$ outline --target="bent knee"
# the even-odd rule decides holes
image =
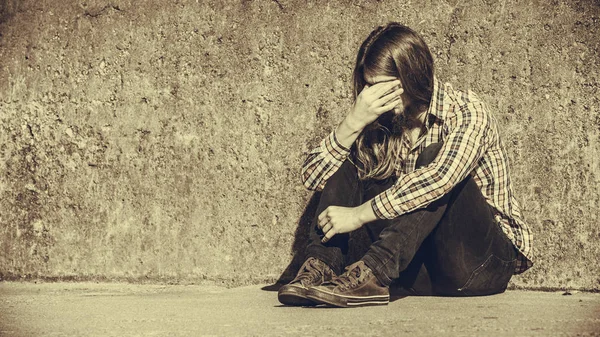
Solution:
[[[416,163],[416,168],[417,168],[429,165],[437,156],[443,145],[443,141],[438,143],[434,143],[426,147],[423,151],[418,157]]]

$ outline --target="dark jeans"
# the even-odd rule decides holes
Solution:
[[[372,270],[382,284],[389,285],[394,282],[410,294],[419,295],[468,296],[503,293],[513,273],[516,259],[516,250],[494,220],[491,206],[486,201],[473,179],[469,176],[448,193],[425,208],[419,209],[390,220],[382,219],[364,225],[371,241],[370,248],[362,259]],[[396,179],[359,181],[356,167],[348,159],[328,181],[322,193],[316,216],[331,205],[352,207],[360,205],[392,186]],[[323,234],[318,228],[315,216],[310,233],[306,256],[318,258],[325,262],[339,275],[346,263],[349,234],[338,234],[325,244],[320,243]],[[427,147],[417,160],[417,168],[432,162],[442,146],[438,143]]]

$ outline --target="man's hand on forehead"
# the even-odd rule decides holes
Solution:
[[[364,89],[366,89],[373,88],[370,90],[373,90],[377,92],[381,92],[381,96],[385,95],[402,88],[400,83],[398,83],[398,79],[391,78],[388,80],[380,81],[370,84],[368,81]],[[382,93],[381,90],[385,90]]]
[[[398,79],[389,79],[391,80],[381,81],[377,82],[371,85],[367,84],[364,89],[369,89],[370,93],[374,95],[378,95],[381,96],[393,90],[396,90],[400,88],[401,84]]]
[[[371,78],[375,81],[379,79],[383,81],[365,87],[358,96],[352,109],[347,119],[351,120],[353,125],[358,126],[355,128],[361,130],[376,119],[382,114],[393,109],[402,103],[401,95],[404,89],[400,88],[401,82],[390,76],[382,78]]]
[[[402,89],[402,88],[401,84],[397,84],[395,85],[394,85],[383,94],[384,95],[386,95],[398,90]]]

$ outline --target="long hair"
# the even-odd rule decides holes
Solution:
[[[377,27],[363,42],[358,52],[353,77],[353,94],[355,100],[366,85],[365,74],[373,76],[382,75],[395,77],[399,79],[410,104],[401,114],[395,115],[391,112],[384,113],[379,118],[364,129],[357,139],[355,151],[355,157],[361,164],[357,165],[360,179],[385,179],[395,174],[395,164],[399,158],[403,131],[423,125],[417,118],[418,114],[429,106],[433,90],[434,77],[433,58],[424,40],[413,30],[401,24],[393,22],[383,26]]]

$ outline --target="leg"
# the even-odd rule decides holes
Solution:
[[[516,257],[515,248],[502,231],[494,219],[491,208],[487,203],[475,182],[472,178],[468,178],[457,186],[454,190],[446,213],[432,234],[427,247],[429,253],[425,262],[430,275],[434,294],[456,296],[488,295],[502,292],[506,289],[508,282],[513,274]]]
[[[329,179],[322,193],[311,227],[309,234],[309,239],[306,251],[306,257],[314,257],[324,262],[330,266],[336,274],[340,274],[345,266],[345,258],[348,251],[348,245],[349,233],[336,235],[325,244],[320,243],[323,236],[322,232],[318,227],[317,216],[330,205],[351,207],[360,205],[362,198],[362,184],[359,179],[356,167],[350,161],[346,160],[342,165]]]
[[[327,182],[320,199],[315,216],[309,232],[309,240],[306,252],[306,259],[295,278],[288,284],[280,288],[278,292],[278,298],[280,302],[287,305],[304,306],[316,305],[317,303],[307,297],[307,291],[309,287],[319,285],[330,280],[341,272],[345,264],[345,259],[348,249],[348,235],[337,235],[325,244],[320,243],[324,233],[317,226],[317,216],[330,205],[345,206],[357,206],[361,201],[362,187],[355,167],[350,161],[346,161]]]
[[[431,282],[424,261],[425,249],[419,249],[405,269],[400,272],[398,278],[393,280],[394,284],[390,287],[396,295],[432,295]],[[364,200],[369,200],[391,187],[394,183],[396,178],[385,181],[368,181],[364,190]],[[377,241],[382,230],[391,225],[393,220],[381,219],[364,225],[370,240],[369,245]],[[433,161],[441,146],[434,145],[427,148],[419,157],[417,161],[417,168]]]
[[[399,278],[400,272],[405,271],[404,275],[413,281],[424,278],[418,275],[424,273],[422,261],[425,259],[424,252],[419,252],[421,246],[440,221],[446,210],[450,194],[447,194],[426,207],[403,215],[394,219],[381,221],[374,232],[379,231],[379,239],[372,244],[368,252],[363,258],[367,266],[369,266],[382,284],[390,285],[393,280]],[[427,165],[434,160],[442,145],[441,143],[431,145],[424,150],[419,157],[416,164],[417,168]],[[412,288],[411,282],[403,282],[403,287]]]
[[[372,240],[379,235],[379,240],[372,244],[368,254],[361,260],[348,267],[346,273],[323,285],[310,287],[306,293],[308,298],[318,303],[324,303],[335,306],[344,307],[385,304],[389,303],[389,292],[388,288],[389,282],[383,282],[379,276],[374,274],[377,264],[368,262],[369,253],[373,252],[373,247],[383,242],[387,235],[388,239],[384,241],[391,247],[406,247],[406,254],[402,263],[408,265],[411,260],[415,261],[413,257],[423,239],[429,234],[443,215],[448,196],[444,196],[443,198],[426,209],[416,211],[397,219],[389,220],[380,220],[367,224],[366,228]],[[364,199],[368,199],[390,187],[390,182],[372,181],[364,184]],[[387,249],[391,256],[396,257],[401,255],[396,251],[392,251],[383,244],[383,250]],[[405,226],[397,226],[398,219],[402,220]],[[431,153],[436,149],[428,149],[424,152]],[[419,270],[418,266],[411,269]],[[397,235],[393,235],[394,230]],[[402,269],[407,269],[405,265]]]
[[[448,193],[426,207],[398,217],[385,223],[379,234],[379,239],[373,243],[363,259],[354,264],[342,275],[327,283],[309,288],[306,294],[313,301],[343,307],[382,304],[387,304],[389,300],[389,286],[393,279],[412,268],[416,271],[422,270],[423,260],[428,269],[434,294],[460,296],[493,294],[504,291],[513,271],[516,253],[512,245],[500,230],[494,219],[490,208],[473,179],[469,176]],[[417,164],[424,165],[432,161],[442,144],[434,144],[426,149],[420,157]],[[415,272],[412,281],[419,279],[420,272]],[[378,230],[373,226],[371,232]]]
[[[388,285],[402,274],[400,283],[403,287],[419,289],[426,294],[453,295],[477,295],[490,294],[504,291],[514,268],[515,251],[512,245],[501,231],[492,216],[491,209],[473,179],[469,177],[459,184],[448,194],[427,207],[393,219],[389,225],[381,230],[380,236],[363,259],[383,285]],[[428,164],[434,159],[442,144],[434,144],[426,149],[417,162],[418,167]]]

